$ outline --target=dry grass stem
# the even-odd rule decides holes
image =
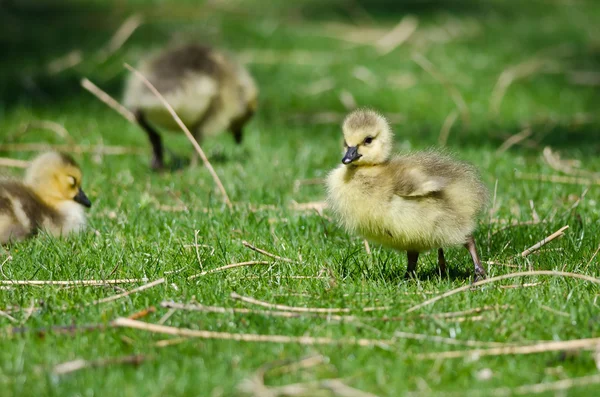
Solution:
[[[378,82],[377,75],[365,66],[356,66],[352,71],[353,76],[357,79],[373,87],[377,85]]]
[[[324,356],[319,354],[312,356],[306,357],[294,362],[288,363],[274,367],[270,363],[263,369],[259,371],[264,374],[268,372],[272,375],[275,374],[281,375],[282,374],[292,373],[324,364],[328,364],[328,359]]]
[[[364,239],[363,242],[367,255],[372,255],[372,254],[368,240]]]
[[[232,292],[230,296],[232,299],[239,300],[243,302],[271,309],[294,312],[317,313],[348,313],[352,310],[348,308],[321,308],[299,307],[276,304],[258,300],[251,297],[242,296],[234,292]],[[386,310],[390,307],[374,307],[372,308],[363,308],[362,311],[367,312],[378,310]]]
[[[329,280],[330,278],[323,276],[311,276],[289,275],[280,275],[277,274],[273,275],[268,275],[269,277],[273,278],[282,279],[305,280]],[[265,274],[258,276],[253,276],[253,275],[245,277],[245,278],[250,279],[262,279],[264,280],[267,275]]]
[[[600,383],[600,374],[564,379],[556,381],[533,384],[529,384],[515,387],[514,388],[506,387],[479,389],[471,390],[467,393],[463,391],[457,392],[436,392],[436,395],[442,397],[462,397],[466,395],[471,396],[494,397],[507,397],[521,395],[547,394],[553,392],[548,395],[571,395],[571,393],[558,393],[564,391],[580,387],[598,384]],[[409,392],[406,396],[422,396],[423,392]]]
[[[0,310],[0,317],[3,317],[7,319],[12,322],[17,323],[18,321],[18,320],[9,314],[2,310]]]
[[[4,151],[9,152],[13,151],[28,152],[42,152],[52,150],[78,154],[89,153],[107,155],[119,155],[140,154],[144,152],[136,147],[113,146],[97,145],[75,145],[57,144],[55,145],[43,143],[27,143],[23,144],[0,144],[0,151]]]
[[[511,289],[526,288],[538,286],[545,284],[542,282],[537,282],[533,283],[525,283],[521,284],[505,285],[500,286],[500,288],[505,289]]]
[[[544,220],[533,220],[531,221],[524,221],[520,222],[516,221],[504,226],[499,229],[495,230],[491,235],[492,236],[496,235],[496,234],[506,230],[514,227],[527,226],[540,224],[548,222]]]
[[[172,335],[183,337],[191,337],[205,339],[230,340],[248,342],[276,343],[289,344],[312,345],[346,345],[366,347],[385,346],[391,345],[394,342],[390,340],[381,340],[358,338],[342,338],[338,339],[327,337],[297,336],[279,335],[249,334],[243,334],[187,329],[153,324],[125,318],[117,318],[113,323],[116,327],[131,328],[156,333]]]
[[[131,356],[113,357],[94,360],[86,361],[88,360],[79,359],[59,364],[54,367],[52,372],[56,375],[64,375],[84,369],[88,368],[103,367],[118,364],[125,364],[138,365],[145,361],[148,357],[141,355],[129,355]]]
[[[557,238],[561,237],[564,235],[564,231],[569,228],[568,224],[560,229],[549,236],[540,241],[531,247],[527,249],[520,254],[521,257],[525,257],[536,251],[553,240]]]
[[[19,133],[19,135],[27,133],[30,129],[39,129],[51,131],[56,134],[59,138],[65,139],[71,143],[75,142],[72,137],[66,128],[62,125],[53,121],[49,120],[31,120],[33,121],[26,122]]]
[[[572,71],[568,73],[568,78],[570,83],[577,85],[597,87],[600,86],[600,73],[596,71],[588,71],[582,70],[584,71]]]
[[[200,146],[189,130],[181,120],[174,110],[161,94],[143,74],[128,64],[124,64],[126,68],[135,74],[136,77],[140,79],[153,94],[160,100],[190,141],[201,158],[205,166],[208,170],[213,178],[214,181],[221,193],[224,201],[228,208],[232,210],[233,206],[225,189],[220,179]]]
[[[177,338],[161,340],[156,342],[154,346],[159,347],[161,348],[175,345],[179,344],[184,343],[190,340],[190,338],[183,337],[181,338]]]
[[[335,88],[335,81],[331,78],[325,78],[316,81],[308,85],[304,91],[307,95],[318,95],[331,90]]]
[[[545,305],[541,305],[540,303],[539,307],[544,310],[557,315],[564,317],[570,318],[570,316],[569,314],[552,308]]]
[[[407,15],[389,32],[379,39],[375,44],[380,54],[383,55],[390,53],[409,39],[417,29],[419,21],[416,17]]]
[[[502,347],[510,344],[498,342],[490,342],[471,340],[460,340],[452,338],[437,336],[439,335],[431,335],[412,333],[400,331],[396,331],[394,334],[394,338],[405,339],[409,339],[430,342],[435,342],[452,345],[468,346],[473,347]]]
[[[526,139],[532,135],[532,130],[528,127],[518,133],[512,135],[504,141],[496,151],[496,155],[501,155],[513,146]]]
[[[48,73],[52,75],[57,74],[63,71],[73,67],[79,64],[83,61],[83,53],[79,50],[73,50],[65,55],[55,59],[48,64],[47,67]]]
[[[128,316],[129,319],[138,320],[138,319],[143,318],[151,314],[156,312],[156,309],[153,305],[149,307],[134,313]]]
[[[332,321],[342,321],[349,322],[358,320],[358,318],[354,316],[350,316],[326,314],[326,315],[315,313],[303,313],[287,311],[263,310],[259,310],[243,308],[230,308],[214,306],[208,306],[197,304],[186,304],[170,302],[161,302],[162,307],[180,310],[225,314],[242,314],[259,315],[277,317],[292,318],[309,317],[325,319]]]
[[[304,186],[317,185],[323,185],[325,182],[325,178],[311,178],[307,179],[296,179],[294,182],[294,192],[298,192],[300,188],[300,187]]]
[[[600,343],[600,338],[589,338],[587,339],[581,339],[562,341],[551,341],[532,344],[497,347],[486,349],[480,349],[429,353],[425,353],[416,355],[416,359],[442,359],[465,358],[471,358],[476,359],[487,356],[516,355],[525,355],[558,351],[569,350],[574,350],[595,349]]]
[[[81,86],[95,96],[101,101],[107,105],[118,113],[131,123],[137,125],[137,121],[135,115],[128,109],[97,86],[87,78],[83,78],[81,81]]]
[[[342,90],[339,94],[339,99],[342,104],[347,111],[351,111],[357,108],[358,105],[354,96],[352,93],[346,90]]]
[[[242,381],[238,386],[238,390],[243,393],[255,396],[273,397],[312,396],[354,397],[377,397],[376,395],[351,387],[346,384],[340,379],[329,379],[288,384],[281,386],[266,386],[264,380],[264,374],[258,374],[253,377]]]
[[[584,269],[583,268],[584,273],[588,269],[590,265],[593,261],[597,255],[600,251],[600,244],[599,244],[596,250],[590,259],[587,263]]]
[[[319,216],[324,217],[324,211],[327,207],[327,203],[322,201],[316,201],[318,202],[313,202],[301,203],[293,202],[291,206],[292,209],[298,211],[315,211]]]
[[[249,297],[242,296],[234,292],[232,292],[230,296],[232,299],[239,300],[243,302],[271,309],[274,309],[292,312],[320,313],[349,313],[351,310],[348,308],[316,308],[296,307],[278,304],[274,304],[267,302],[262,301]]]
[[[276,255],[268,252],[262,249],[256,247],[244,240],[242,243],[244,246],[252,250],[261,254],[275,259],[278,260],[289,263],[297,263],[296,261]]]
[[[516,178],[526,180],[532,180],[555,183],[568,184],[589,186],[591,185],[600,186],[600,178],[588,178],[568,176],[556,175],[534,174],[517,172],[515,175]]]
[[[528,395],[545,393],[550,392],[555,392],[572,389],[572,388],[586,386],[600,383],[600,374],[596,374],[582,377],[562,379],[558,381],[541,383],[521,386],[512,389],[504,387],[505,388],[489,389],[487,390],[481,395],[497,397],[515,395]],[[554,393],[556,394],[560,395],[560,393]]]
[[[0,285],[49,285],[72,286],[98,286],[122,284],[136,283],[149,281],[146,279],[114,279],[110,280],[0,280]]]
[[[0,157],[0,166],[4,167],[23,168],[27,168],[29,165],[29,161],[21,160],[17,159],[7,158]]]
[[[130,295],[156,286],[161,284],[165,282],[165,278],[161,278],[156,280],[125,292],[108,297],[93,301],[92,304],[93,305],[110,302],[123,298]]]
[[[130,37],[133,33],[140,25],[142,21],[139,15],[134,15],[126,19],[104,47],[99,50],[95,58],[96,61],[101,63],[105,61],[120,48]],[[79,50],[72,50],[67,54],[52,61],[47,65],[47,69],[50,74],[57,74],[80,64],[84,61],[83,53]]]
[[[135,14],[127,18],[114,34],[106,45],[98,52],[97,59],[99,62],[103,62],[122,47],[124,43],[128,40],[135,31],[142,23],[143,21],[140,15]]]
[[[561,172],[568,175],[575,176],[585,176],[595,178],[600,178],[600,173],[595,173],[588,171],[575,168],[581,165],[579,160],[567,160],[561,159],[560,155],[552,150],[550,147],[545,147],[542,152],[543,157],[547,164],[556,171]]]
[[[248,262],[243,262],[230,264],[217,268],[205,271],[188,277],[188,280],[191,280],[209,274],[223,271],[229,269],[239,267],[251,266],[256,265],[268,265],[272,262],[264,261],[246,261]]]
[[[458,293],[473,289],[473,288],[506,279],[533,276],[543,276],[566,277],[579,279],[591,282],[600,285],[600,279],[597,279],[590,276],[574,273],[558,271],[548,271],[542,270],[540,271],[532,271],[512,273],[487,279],[482,280],[475,283],[454,289],[425,301],[408,309],[407,313],[417,310],[434,303],[440,300]]]
[[[467,105],[461,93],[428,59],[421,54],[416,53],[412,55],[412,60],[444,86],[450,96],[456,105],[464,124],[468,126],[470,122],[470,113]]]
[[[514,306],[506,304],[506,305],[485,306],[461,311],[449,312],[436,313],[425,315],[425,317],[440,318],[440,319],[457,317],[462,316],[483,313],[481,312],[496,310],[494,311],[502,310],[506,310],[514,308]]]
[[[445,119],[441,128],[438,138],[438,144],[441,146],[446,146],[448,138],[451,130],[458,117],[458,111],[452,110]]]
[[[538,72],[548,62],[543,59],[533,59],[505,69],[500,75],[492,92],[490,100],[490,109],[494,115],[499,113],[500,106],[505,95],[509,87],[517,80],[525,78]]]

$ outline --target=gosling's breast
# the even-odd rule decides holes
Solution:
[[[341,222],[348,231],[363,234],[386,234],[385,225],[386,214],[389,206],[389,194],[385,185],[376,179],[365,178],[354,173],[348,173],[345,166],[341,166],[332,172],[328,178],[329,203]]]

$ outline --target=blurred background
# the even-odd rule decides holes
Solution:
[[[337,0],[261,1],[257,0],[159,1],[28,1],[4,0],[0,2],[0,116],[1,156],[25,160],[33,155],[14,144],[39,143],[120,146],[132,156],[125,165],[142,173],[147,164],[144,156],[151,151],[143,133],[82,88],[79,81],[86,77],[120,101],[128,62],[135,65],[142,55],[180,41],[197,41],[235,52],[255,77],[261,90],[258,113],[250,125],[246,149],[235,149],[226,134],[206,144],[214,161],[244,156],[258,147],[297,151],[296,163],[288,176],[318,177],[337,162],[339,123],[348,110],[361,106],[374,107],[386,115],[394,125],[400,150],[444,144],[459,151],[485,168],[485,173],[510,176],[515,168],[498,157],[508,151],[519,155],[509,161],[539,171],[560,154],[571,162],[563,163],[577,175],[589,175],[598,167],[600,82],[600,3],[589,0],[532,0],[520,3],[504,0]],[[167,145],[178,150],[189,144],[182,136],[167,135]],[[543,149],[548,146],[552,155],[544,160]],[[279,161],[276,154],[268,159],[274,165]]]

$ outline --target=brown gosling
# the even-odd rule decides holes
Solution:
[[[405,279],[415,275],[419,253],[437,248],[440,274],[446,274],[446,265],[443,248],[449,246],[464,245],[469,252],[474,264],[474,282],[486,277],[480,261],[473,236],[478,216],[487,204],[488,192],[473,166],[442,153],[432,150],[397,156],[392,156],[393,134],[385,118],[372,110],[356,110],[347,116],[343,124],[345,154],[341,165],[332,171],[327,178],[328,202],[347,231],[358,234],[369,240],[394,249],[407,252],[408,262]]]
[[[76,162],[68,155],[54,152],[50,152],[41,155],[34,159],[28,168],[23,182],[11,180],[0,181],[0,244],[23,240],[34,235],[43,230],[54,236],[65,236],[73,232],[78,232],[84,229],[86,225],[86,219],[84,207],[91,207],[91,202],[81,188],[82,173]]]
[[[174,48],[169,48],[141,62],[137,67],[167,100],[198,142],[205,136],[217,134],[229,129],[237,143],[241,143],[244,125],[250,120],[257,108],[258,89],[252,77],[246,69],[229,54],[196,44],[190,44]],[[170,130],[180,130],[177,125],[163,105],[137,76],[131,75],[127,81],[124,97],[124,104],[133,111],[139,124],[146,132],[152,146],[153,154],[151,165],[154,170],[164,169],[164,151],[161,137],[150,123]],[[193,161],[197,162],[197,157],[193,157]]]

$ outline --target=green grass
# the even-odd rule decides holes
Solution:
[[[497,182],[495,213],[482,218],[476,237],[483,260],[515,264],[521,269],[562,270],[599,277],[599,256],[590,262],[599,242],[600,187],[518,179],[518,173],[558,174],[540,156],[547,144],[567,159],[579,159],[584,170],[600,170],[600,88],[570,82],[572,72],[600,70],[599,3],[592,1],[531,1],[519,6],[510,1],[331,1],[273,2],[269,7],[257,0],[237,1],[230,11],[170,0],[149,2],[69,2],[59,7],[48,2],[0,13],[0,23],[7,27],[2,37],[0,128],[3,142],[65,142],[50,131],[36,130],[14,138],[24,122],[41,118],[63,124],[77,143],[135,146],[144,152],[125,156],[76,155],[84,171],[84,187],[93,204],[88,232],[64,240],[43,236],[5,248],[13,258],[2,266],[2,278],[54,280],[167,277],[164,284],[110,303],[87,305],[122,291],[111,287],[22,286],[0,290],[0,308],[18,319],[17,325],[0,316],[1,328],[27,327],[27,333],[0,337],[0,387],[4,396],[43,395],[87,396],[104,395],[239,395],[238,386],[265,364],[323,354],[328,363],[303,370],[266,373],[268,386],[340,377],[353,387],[379,395],[470,393],[597,374],[592,352],[565,357],[560,352],[467,359],[419,360],[417,354],[467,348],[441,343],[400,338],[387,349],[349,346],[307,346],[192,339],[169,347],[157,348],[154,342],[171,337],[122,328],[40,336],[35,329],[61,325],[109,324],[111,320],[154,306],[157,310],[141,320],[156,323],[168,312],[159,303],[168,300],[226,307],[249,307],[230,298],[232,292],[274,303],[306,307],[348,308],[364,320],[340,322],[308,317],[290,318],[176,311],[164,325],[232,333],[389,339],[398,331],[467,340],[524,343],[530,341],[599,337],[598,286],[586,281],[554,277],[533,277],[504,281],[449,297],[418,311],[426,314],[459,311],[491,305],[510,305],[481,313],[481,319],[457,320],[412,316],[394,322],[368,321],[385,316],[396,316],[432,296],[470,283],[471,266],[465,249],[448,249],[449,279],[435,276],[435,254],[422,255],[416,281],[404,282],[405,255],[376,247],[369,257],[360,238],[348,235],[326,216],[290,209],[291,202],[322,201],[325,191],[319,184],[294,188],[294,180],[324,177],[341,159],[339,124],[314,124],[296,117],[323,112],[346,113],[338,98],[341,89],[351,92],[359,105],[405,116],[395,127],[397,150],[421,149],[436,145],[440,127],[456,106],[442,85],[410,59],[419,50],[462,93],[470,111],[470,123],[458,119],[450,132],[448,147],[477,166],[492,191]],[[204,147],[236,206],[228,211],[204,167],[157,175],[149,172],[149,146],[143,133],[77,86],[84,75],[119,98],[125,72],[121,65],[166,42],[175,34],[206,37],[208,41],[239,51],[256,51],[250,67],[261,88],[260,112],[247,128],[244,143],[238,147],[227,134],[206,141]],[[407,12],[420,20],[414,39],[382,57],[369,45],[354,45],[325,35],[325,25],[332,22],[390,30]],[[491,93],[502,71],[537,56],[550,62],[538,73],[515,81],[508,89],[496,116],[489,110]],[[133,11],[148,15],[145,23],[112,59],[98,65],[93,54]],[[54,365],[76,359],[93,360],[141,353],[149,358],[141,366],[110,365],[59,376],[52,373]],[[272,261],[271,265],[233,269],[188,281],[187,276],[235,262],[268,259],[242,246],[243,240],[301,264]],[[85,63],[55,76],[46,75],[45,64],[73,49],[83,50]],[[538,147],[516,145],[500,156],[495,153],[503,140],[529,126]],[[568,223],[567,234],[526,259],[514,256]],[[286,60],[269,64],[265,51],[280,54],[313,53],[304,64]],[[186,156],[192,152],[184,137],[166,134],[168,148]],[[531,221],[530,200],[545,223],[502,229],[502,222]],[[336,88],[317,95],[306,94],[307,85],[328,77]],[[403,74],[415,80],[415,85],[402,89],[388,83],[388,76]],[[366,66],[375,76],[371,86],[353,77],[355,66]],[[520,270],[502,266],[488,266],[490,277]],[[593,385],[572,390],[573,395],[593,395],[600,387]],[[33,153],[4,151],[0,156],[29,159]],[[533,287],[505,289],[502,285],[541,282]],[[197,230],[201,265],[191,247]],[[390,306],[384,311],[361,313],[361,307]],[[334,280],[289,278],[330,274]],[[439,31],[458,26],[461,33],[453,36]],[[490,380],[477,376],[484,368],[493,371]],[[129,290],[140,284],[119,286]]]

